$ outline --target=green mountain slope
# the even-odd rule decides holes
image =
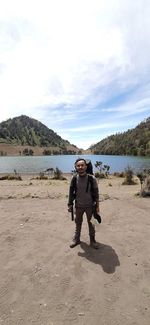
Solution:
[[[37,120],[24,115],[10,119],[1,123],[0,124],[0,143],[3,143],[16,146],[28,146],[37,147],[35,146],[42,147],[54,147],[58,150],[59,154],[61,150],[62,153],[76,153],[79,149],[75,146],[70,144],[69,141],[63,139],[56,133]]]
[[[112,135],[106,138],[94,145],[89,148],[92,152],[94,154],[118,155],[124,155],[145,156],[150,156],[150,117],[145,120],[145,121],[141,122],[138,126],[123,133]]]

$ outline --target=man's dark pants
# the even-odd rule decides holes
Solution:
[[[93,211],[93,207],[82,208],[80,207],[76,207],[76,215],[75,220],[76,226],[74,240],[76,241],[80,241],[80,237],[82,224],[83,220],[83,215],[85,212],[87,219],[89,231],[89,234],[90,238],[95,238],[95,228],[92,222],[91,221]]]

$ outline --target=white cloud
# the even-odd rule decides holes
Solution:
[[[83,133],[89,130],[98,130],[105,126],[105,130],[111,128],[111,122],[115,121],[121,125],[120,120],[121,118],[142,113],[148,114],[150,93],[146,89],[149,82],[150,64],[150,4],[148,0],[140,0],[133,2],[126,0],[99,1],[95,0],[54,0],[21,0],[0,0],[0,84],[1,94],[0,98],[1,120],[23,114],[39,119],[48,126],[68,133],[72,130],[80,132],[83,140]],[[112,104],[112,99],[120,94],[122,98],[122,103]],[[131,95],[125,96],[128,91],[131,91]],[[138,91],[133,89],[138,86]],[[76,138],[72,137],[72,143]],[[102,113],[96,115],[96,112]]]

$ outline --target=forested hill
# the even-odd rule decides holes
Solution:
[[[150,117],[145,120],[146,121],[141,122],[138,126],[123,133],[112,135],[106,138],[94,145],[89,148],[94,154],[118,155],[124,155],[145,156],[150,156]]]
[[[70,144],[69,141],[63,139],[56,133],[37,120],[24,115],[10,119],[6,121],[0,123],[0,143],[8,144],[14,146],[19,145],[17,146],[48,147],[55,148],[55,154],[58,149],[58,153],[76,153],[79,149],[75,146]]]

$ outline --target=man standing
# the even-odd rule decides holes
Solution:
[[[93,207],[95,204],[96,211],[98,214],[99,210],[99,194],[97,181],[95,177],[86,173],[87,167],[85,159],[80,158],[75,161],[75,168],[77,172],[77,175],[73,176],[70,184],[69,195],[68,207],[68,211],[72,212],[74,198],[75,200],[75,207],[76,211],[75,224],[76,225],[75,230],[73,241],[70,246],[72,248],[80,244],[80,240],[81,230],[83,219],[84,212],[86,215],[89,229],[90,243],[91,246],[96,249],[98,248],[98,244],[96,243],[95,236],[95,228],[91,220],[93,212]]]

